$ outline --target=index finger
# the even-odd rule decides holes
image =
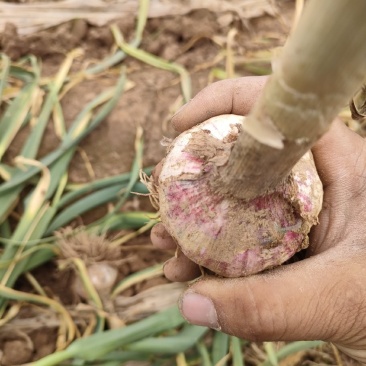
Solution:
[[[189,102],[180,109],[173,117],[171,121],[175,129],[179,132],[184,131],[212,117],[224,114],[228,114],[247,115],[260,95],[268,78],[267,76],[253,76],[251,77],[243,77],[235,79],[230,79],[216,82],[210,85],[201,91]]]

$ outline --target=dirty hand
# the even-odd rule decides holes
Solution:
[[[182,296],[180,302],[181,311],[187,320],[194,324],[206,326],[252,341],[272,341],[321,340],[333,342],[339,349],[356,359],[366,363],[366,153],[365,140],[346,128],[340,121],[335,121],[330,130],[313,149],[314,158],[324,187],[324,201],[318,224],[311,233],[310,244],[305,260],[245,278],[227,279],[205,276],[191,285]],[[178,131],[183,131],[213,116],[229,113],[247,115],[267,80],[262,77],[248,77],[215,83],[203,90],[173,117],[172,123]],[[167,278],[177,281],[186,281],[199,277],[199,268],[180,253],[166,263],[164,270]],[[177,246],[161,224],[157,224],[152,231],[151,238],[155,246],[168,249]],[[160,174],[158,165],[155,175]]]

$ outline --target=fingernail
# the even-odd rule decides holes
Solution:
[[[218,321],[216,310],[212,301],[208,298],[199,294],[189,291],[183,295],[180,301],[180,309],[183,315],[187,321],[193,324],[203,326],[209,327],[216,330],[220,330],[221,328]]]

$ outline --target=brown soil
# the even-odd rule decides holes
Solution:
[[[93,168],[94,176],[90,176],[81,153],[77,154],[71,165],[70,176],[74,182],[84,182],[129,171],[134,157],[134,142],[137,126],[143,126],[145,143],[144,166],[154,165],[163,157],[165,149],[160,143],[163,136],[172,137],[176,134],[169,124],[169,119],[181,103],[181,93],[177,76],[169,72],[159,70],[128,58],[125,63],[128,68],[128,78],[134,83],[134,87],[124,94],[114,111],[106,119],[81,145]],[[208,10],[198,10],[184,16],[171,16],[148,20],[141,48],[156,55],[182,64],[192,73],[193,95],[209,83],[213,59],[223,50],[217,43],[224,42],[230,29],[237,28],[235,52],[245,57],[255,51],[266,50],[283,45],[290,28],[294,5],[292,1],[280,1],[278,17],[266,16],[248,21],[245,26],[234,19],[229,19],[226,25]],[[76,20],[32,35],[21,37],[14,26],[9,23],[0,35],[0,51],[5,52],[14,60],[31,53],[42,59],[44,76],[54,75],[67,52],[79,46],[84,50],[84,56],[75,61],[74,72],[99,61],[111,53],[113,38],[108,26],[102,27],[91,26],[84,20]],[[0,351],[3,355],[2,365],[15,365],[38,359],[54,351],[57,337],[54,315],[35,307],[23,307],[18,316],[19,330],[6,333],[0,331]],[[71,286],[73,275],[71,271],[60,272],[53,262],[32,272],[48,294],[76,313],[81,301]],[[70,124],[86,103],[107,87],[115,84],[116,74],[106,73],[82,83],[73,88],[62,100],[66,122]],[[150,244],[148,236],[143,236],[129,244],[131,249],[125,252],[125,257],[130,258],[120,270],[119,278],[165,260],[171,255],[153,249],[133,250],[133,246]],[[291,365],[309,365],[313,362],[335,363],[333,352],[316,351],[307,353]],[[44,155],[53,149],[58,140],[50,123],[40,154]],[[123,295],[130,296],[152,287],[166,283],[165,279],[160,277],[135,287]],[[116,21],[127,40],[133,37],[134,19]],[[28,134],[28,130],[23,130],[12,145],[7,160],[15,157]],[[86,310],[81,317],[78,311],[80,331],[86,328],[88,316]],[[83,218],[84,222],[92,221],[106,209],[101,209]],[[252,75],[248,68],[237,67],[236,72],[240,75]],[[17,286],[22,289],[32,291],[25,280],[21,280]],[[137,205],[151,209],[147,200],[138,200]],[[30,3],[34,0],[14,0],[5,2]],[[223,68],[225,63],[221,60],[216,66]],[[249,361],[247,365],[255,365]]]
[[[147,166],[155,163],[163,157],[165,149],[160,144],[163,135],[171,138],[175,134],[168,122],[175,109],[174,105],[181,94],[176,75],[150,67],[129,59],[126,64],[131,68],[128,78],[135,83],[135,87],[124,95],[117,107],[98,130],[81,144],[92,164],[97,178],[128,171],[134,156],[133,143],[137,126],[143,126],[145,133],[145,147],[144,164]],[[150,20],[147,26],[146,33],[141,48],[158,56],[181,63],[189,70],[203,68],[192,75],[193,95],[208,84],[210,62],[220,53],[220,48],[211,39],[212,35],[225,37],[229,30],[229,26],[221,28],[215,16],[207,10],[200,10],[189,15]],[[44,75],[53,75],[58,68],[66,53],[76,47],[82,47],[86,55],[75,64],[75,71],[89,63],[96,62],[109,54],[113,39],[108,27],[98,28],[89,26],[81,21],[63,24],[54,29],[45,31],[26,37],[18,37],[14,28],[8,24],[2,35],[2,50],[14,59],[31,53],[42,58]],[[253,20],[249,30],[241,28],[238,37],[238,52],[245,53],[282,45],[285,39],[290,21],[285,22],[274,18],[267,17]],[[70,123],[84,105],[104,89],[115,83],[115,76],[106,75],[82,83],[71,90],[63,100],[66,121]],[[70,174],[74,180],[79,182],[91,179],[86,173],[82,158],[75,158]],[[43,144],[41,155],[51,150],[57,142],[56,136],[50,130]],[[126,38],[132,38],[134,20],[117,23]],[[12,148],[14,157],[28,132],[24,131]],[[283,10],[283,18],[289,17],[291,3],[287,3]],[[241,75],[252,74],[244,69],[236,71]]]

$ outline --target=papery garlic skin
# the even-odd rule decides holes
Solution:
[[[312,226],[316,224],[322,204],[323,189],[310,151],[299,161],[285,181],[268,194],[246,202],[233,196],[218,194],[211,182],[218,179],[218,170],[227,160],[233,145],[245,120],[244,116],[222,115],[211,119],[183,133],[174,140],[163,165],[157,189],[159,197],[161,219],[167,230],[175,239],[185,255],[198,264],[211,270],[217,274],[226,277],[237,277],[250,275],[281,264],[287,260],[298,251],[308,246],[308,234]]]
[[[116,268],[105,262],[96,262],[91,264],[87,268],[87,272],[90,281],[93,286],[97,292],[101,295],[105,296],[109,296],[112,289],[117,279],[118,275],[118,271]],[[74,285],[74,289],[77,294],[82,298],[87,299],[88,295],[84,285],[81,278],[78,276],[75,280]]]

